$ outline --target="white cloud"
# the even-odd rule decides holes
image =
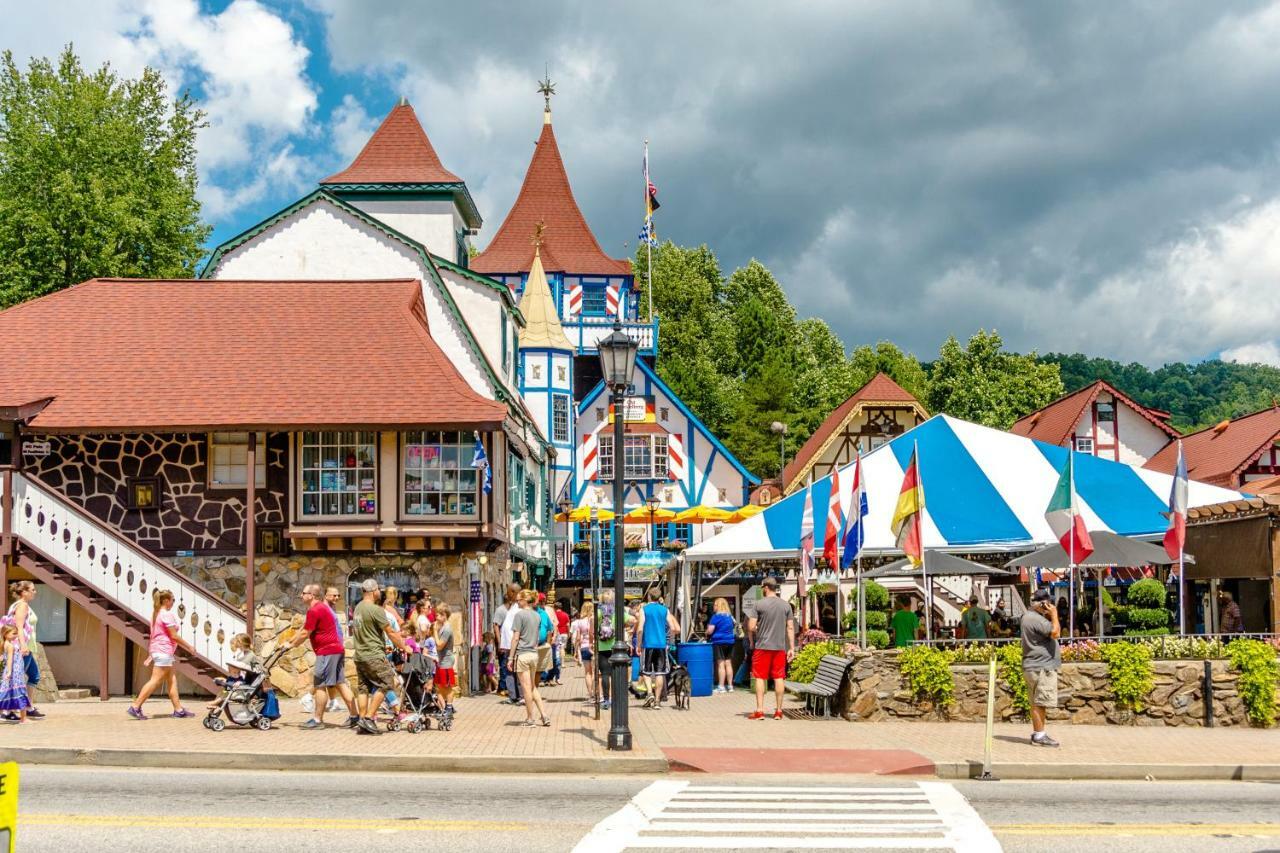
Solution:
[[[1220,356],[1224,361],[1248,364],[1265,364],[1280,367],[1280,348],[1275,341],[1264,341],[1239,346],[1223,351]]]
[[[333,110],[330,121],[330,132],[331,146],[335,154],[345,163],[350,162],[361,150],[377,127],[378,120],[368,114],[365,108],[354,96],[347,94],[339,105]]]

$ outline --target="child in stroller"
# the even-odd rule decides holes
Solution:
[[[452,728],[452,714],[438,695],[434,686],[435,662],[421,651],[411,652],[401,668],[402,688],[402,713],[388,723],[388,729],[394,731],[403,726],[408,732],[413,733],[429,729],[434,718],[438,730],[447,731]]]
[[[227,663],[237,674],[225,679],[217,679],[223,690],[222,694],[209,705],[207,714],[202,722],[205,727],[216,732],[223,731],[227,720],[241,727],[253,726],[263,731],[270,730],[273,721],[281,716],[275,692],[268,684],[268,672],[282,658],[289,647],[283,644],[264,661],[260,661],[250,650],[245,655],[242,639],[248,639],[246,635],[241,635],[232,641],[237,647],[237,656]]]

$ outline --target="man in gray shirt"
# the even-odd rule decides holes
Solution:
[[[526,721],[522,725],[526,727],[533,727],[539,724],[534,718],[534,709],[536,705],[542,727],[551,725],[538,689],[538,656],[537,649],[540,644],[540,631],[542,620],[533,606],[537,595],[529,590],[522,590],[517,599],[519,609],[513,620],[510,658],[507,666],[517,675],[525,702]]]
[[[790,604],[779,596],[777,578],[766,577],[762,583],[762,598],[756,602],[754,614],[749,621],[748,629],[754,651],[752,657],[752,676],[755,680],[756,710],[749,718],[755,720],[764,719],[764,696],[766,681],[772,677],[775,688],[775,720],[783,719],[782,709],[787,665],[794,655],[795,643],[795,618]]]
[[[1021,640],[1023,660],[1023,672],[1027,687],[1033,731],[1030,744],[1037,746],[1058,747],[1059,743],[1045,733],[1046,709],[1058,706],[1058,672],[1061,662],[1058,640],[1060,633],[1059,618],[1047,588],[1041,587],[1033,593],[1031,606],[1023,615],[1021,621]]]

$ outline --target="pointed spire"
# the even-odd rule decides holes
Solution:
[[[543,241],[544,223],[538,222],[535,227],[533,263],[518,307],[526,319],[526,325],[519,335],[520,348],[541,348],[572,351],[573,347],[563,331],[541,260],[541,245]]]
[[[471,268],[482,273],[516,273],[530,270],[534,255],[527,238],[538,222],[546,223],[548,236],[541,245],[541,260],[552,271],[591,275],[631,275],[631,262],[608,257],[598,243],[576,202],[556,141],[550,119],[549,104],[550,94],[543,94],[547,104],[542,130],[522,186],[514,205],[485,250],[472,259]]]
[[[462,179],[444,167],[425,132],[413,108],[405,97],[401,97],[399,104],[389,113],[361,151],[346,169],[323,180],[320,184],[389,183],[462,183]]]

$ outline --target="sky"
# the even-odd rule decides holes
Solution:
[[[641,154],[645,138],[662,207],[657,216],[659,238],[712,247],[726,272],[757,257],[782,283],[801,316],[822,316],[850,347],[887,338],[929,360],[945,338],[995,328],[1011,349],[1085,353],[1150,364],[1213,357],[1280,364],[1280,77],[1280,2],[1064,3],[811,0],[797,5],[755,0],[642,3],[379,0],[219,0],[64,0],[41,4],[0,0],[0,42],[19,58],[56,54],[69,41],[90,66],[108,61],[124,75],[150,65],[199,99],[211,122],[199,141],[200,198],[216,244],[282,208],[348,162],[400,96],[409,97],[446,167],[465,179],[486,222],[476,244],[483,247],[513,202],[542,123],[537,81],[550,69],[556,134],[580,205],[606,251],[621,258],[633,251],[642,216]]]

